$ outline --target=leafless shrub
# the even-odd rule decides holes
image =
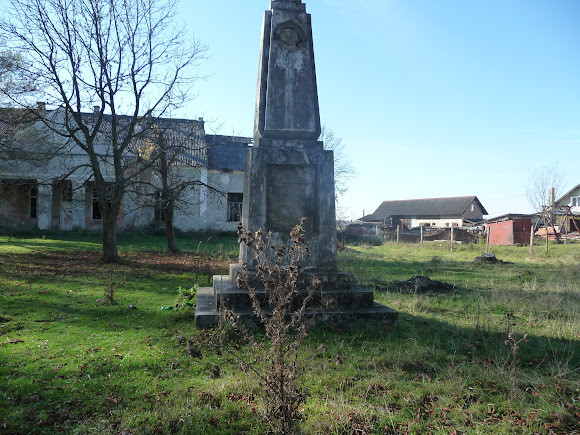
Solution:
[[[511,383],[511,395],[515,397],[517,390],[517,366],[519,361],[518,358],[519,346],[522,341],[527,343],[528,339],[528,334],[524,334],[523,337],[518,339],[513,332],[509,332],[507,340],[505,340],[505,344],[509,347],[510,351],[510,356],[508,360],[509,366],[509,375]]]
[[[233,311],[223,308],[223,303],[221,308],[218,327],[214,334],[214,343],[217,343],[217,349],[219,353],[230,344],[237,343],[237,344],[244,343],[250,340],[248,332],[240,319],[240,316],[236,315]]]
[[[240,225],[238,229],[239,240],[252,249],[255,262],[256,280],[252,280],[252,276],[246,264],[237,277],[237,286],[248,289],[255,314],[265,329],[269,344],[264,354],[266,366],[262,369],[256,365],[246,365],[249,370],[257,376],[265,401],[265,416],[273,431],[284,434],[292,433],[296,421],[300,418],[299,407],[305,400],[305,394],[298,382],[304,371],[298,360],[300,344],[314,323],[314,318],[307,315],[307,308],[313,297],[314,291],[320,283],[315,278],[305,293],[298,290],[299,275],[302,268],[300,263],[308,251],[303,229],[304,217],[299,224],[290,233],[291,240],[288,246],[275,242],[272,232],[264,233],[261,229],[256,232],[247,231]],[[257,290],[258,286],[263,289],[263,293]],[[265,298],[264,304],[261,297]]]

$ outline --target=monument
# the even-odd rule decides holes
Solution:
[[[258,79],[253,146],[246,161],[242,219],[243,228],[254,232],[260,229],[272,231],[275,242],[287,244],[293,227],[304,217],[308,253],[303,262],[304,283],[309,283],[315,276],[322,282],[318,297],[335,301],[333,309],[324,311],[324,319],[342,320],[353,317],[379,318],[394,324],[398,316],[396,312],[373,301],[373,291],[352,286],[350,275],[337,270],[337,244],[335,210],[334,169],[333,152],[325,149],[319,138],[321,132],[311,22],[311,18],[301,0],[271,0],[271,9],[265,12]],[[198,293],[196,311],[196,327],[217,325],[220,309],[226,308],[243,317],[252,318],[253,314],[247,288],[236,288],[236,277],[244,263],[251,274],[255,267],[252,250],[242,243],[240,247],[239,263],[230,266],[229,276],[214,276],[214,288],[201,288]]]

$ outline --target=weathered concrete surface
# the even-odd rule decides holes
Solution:
[[[306,316],[316,316],[317,322],[344,323],[359,319],[370,319],[382,321],[385,326],[391,326],[396,324],[398,320],[398,312],[373,301],[373,291],[358,287],[349,288],[318,290],[313,296],[313,301],[310,305],[311,309],[307,311]],[[205,287],[198,290],[196,309],[196,328],[204,328],[217,325],[219,318],[219,308],[223,307],[234,311],[247,326],[252,327],[256,326],[256,320],[247,291],[236,287],[227,276],[213,276],[214,288]],[[265,313],[271,312],[271,308],[267,307],[265,293],[258,291],[257,299],[262,301],[262,307]],[[294,302],[298,308],[307,293],[304,289],[300,291]]]
[[[341,321],[356,318],[379,318],[390,324],[397,323],[398,313],[373,301],[373,291],[352,286],[349,274],[337,271],[337,244],[335,210],[334,163],[332,151],[325,150],[322,142],[318,141],[320,134],[320,122],[310,16],[300,0],[274,0],[265,15],[263,31],[255,117],[254,146],[247,156],[245,173],[242,218],[243,227],[250,231],[272,231],[271,243],[289,245],[291,229],[306,217],[304,227],[308,253],[301,261],[302,272],[296,289],[298,293],[294,303],[298,307],[307,294],[307,288],[315,277],[323,282],[317,291],[307,315],[314,315],[321,320]],[[213,294],[204,288],[196,312],[196,327],[204,327],[219,317],[219,308],[228,308],[250,324],[254,320],[248,289],[235,287],[236,277],[243,264],[247,265],[252,287],[257,291],[265,312],[271,309],[266,303],[261,284],[256,276],[256,262],[251,248],[241,243],[239,264],[231,265],[229,276],[214,276]]]
[[[291,229],[298,224],[302,217],[306,217],[305,228],[309,252],[304,261],[304,268],[322,271],[337,270],[337,248],[335,210],[333,152],[323,150],[322,142],[313,141],[287,141],[287,147],[263,145],[251,150],[247,160],[242,223],[245,228],[255,232],[260,228],[273,231],[277,242],[287,244]],[[252,252],[244,245],[240,246],[240,263],[248,263],[249,269],[253,270]]]
[[[203,287],[198,289],[196,300],[196,309],[195,322],[198,329],[215,326],[218,324],[219,316],[218,306],[215,297],[215,293],[213,287]]]
[[[312,34],[311,17],[305,11],[305,5],[298,1],[272,1],[270,10],[265,13],[263,28],[257,94],[254,137],[256,141],[255,146],[261,146],[256,139],[264,138],[279,139],[294,139],[317,140],[321,131]]]
[[[246,160],[244,198],[242,223],[245,229],[255,232],[259,229],[274,231],[274,242],[287,244],[291,230],[305,216],[306,236],[309,252],[303,263],[304,269],[325,272],[336,270],[337,246],[335,218],[334,169],[333,152],[324,150],[323,143],[318,141],[320,134],[320,122],[310,14],[306,14],[306,6],[299,0],[273,0],[269,11],[265,11],[258,81],[255,118],[254,145]],[[240,249],[240,263],[248,263],[249,271],[254,269],[252,254],[243,244]]]

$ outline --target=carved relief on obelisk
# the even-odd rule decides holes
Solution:
[[[271,10],[266,11],[263,28],[259,73],[254,135],[255,139],[263,138],[278,139],[296,139],[317,140],[320,135],[320,123],[311,22],[311,16],[305,12],[305,5],[298,1],[272,1]]]

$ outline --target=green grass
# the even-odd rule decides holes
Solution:
[[[531,257],[527,248],[493,248],[498,257],[513,264],[475,264],[472,260],[483,252],[482,246],[460,245],[452,254],[446,246],[431,242],[425,246],[389,244],[377,247],[353,247],[339,254],[340,269],[352,272],[361,284],[375,289],[375,299],[401,312],[398,326],[389,329],[374,321],[315,328],[305,342],[301,360],[307,368],[303,379],[308,395],[299,427],[305,434],[466,433],[576,433],[580,432],[580,245],[551,245],[549,253],[539,247]],[[100,238],[91,234],[60,234],[52,238],[0,238],[0,433],[163,433],[262,434],[267,430],[260,414],[259,387],[240,368],[233,355],[261,364],[261,333],[255,333],[256,340],[218,355],[211,343],[212,333],[193,329],[192,312],[161,309],[176,304],[179,286],[209,285],[208,275],[225,272],[237,253],[235,238],[180,238],[181,254],[165,253],[163,238],[136,234],[121,234],[119,244],[123,262],[112,266],[99,261]],[[455,285],[455,290],[435,295],[395,292],[392,283],[419,274]],[[521,342],[514,365],[505,342],[509,331],[519,338],[528,333],[528,342]],[[190,358],[178,338],[194,339],[204,357]],[[104,291],[113,282],[116,304],[104,304]],[[221,376],[214,380],[209,375],[215,364],[221,367]]]
[[[0,236],[0,253],[24,253],[45,252],[67,250],[102,250],[102,240],[99,232],[58,232],[56,233],[48,233],[41,236],[34,234],[17,237]],[[237,255],[237,245],[233,243],[232,235],[216,234],[200,234],[188,236],[178,236],[178,246],[184,251],[221,254],[225,256]],[[118,246],[121,255],[130,254],[135,251],[158,251],[165,252],[167,248],[166,239],[161,236],[153,236],[147,233],[132,232],[128,231],[118,233]]]

